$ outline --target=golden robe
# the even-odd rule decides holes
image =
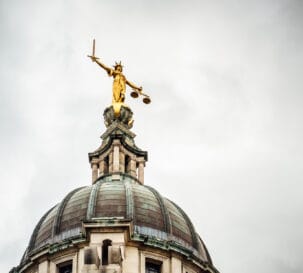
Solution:
[[[113,97],[112,102],[115,103],[123,103],[125,99],[126,85],[126,78],[122,73],[122,72],[115,70],[110,70],[109,75],[109,76],[113,76],[114,79],[113,84],[113,88],[112,93],[113,91]]]

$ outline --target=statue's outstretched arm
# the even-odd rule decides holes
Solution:
[[[112,69],[108,67],[97,59],[94,61],[102,68],[108,72],[106,73],[110,73]]]
[[[126,84],[130,86],[132,88],[136,90],[141,93],[142,89],[142,87],[139,87],[127,80],[126,79]]]
[[[99,61],[99,58],[94,56],[87,56],[90,57],[93,62],[95,62],[102,68],[109,73],[113,70],[112,69],[106,66],[106,65]]]

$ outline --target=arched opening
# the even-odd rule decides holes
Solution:
[[[58,265],[57,266],[57,272],[60,273],[72,273],[72,261],[69,261],[62,263]]]
[[[106,156],[104,159],[104,174],[108,174],[109,172],[109,156]]]
[[[112,245],[112,241],[108,239],[107,239],[103,241],[102,248],[102,265],[108,265],[108,255],[109,251],[108,247]]]
[[[145,264],[145,273],[161,273],[162,262],[160,261],[155,260],[147,258]]]
[[[125,167],[125,171],[126,173],[130,173],[130,157],[127,155],[125,155],[125,159],[124,163]]]

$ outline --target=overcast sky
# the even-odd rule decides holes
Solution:
[[[105,129],[102,116],[104,108],[110,104],[112,79],[85,56],[91,52],[92,38],[96,38],[96,53],[106,65],[113,65],[115,61],[122,61],[126,78],[142,87],[152,98],[152,104],[146,106],[139,100],[134,100],[128,96],[126,101],[135,113],[133,130],[137,135],[136,142],[139,147],[149,152],[149,161],[146,167],[146,183],[181,206],[189,215],[208,248],[216,266],[222,273],[244,272],[249,273],[303,273],[303,267],[303,170],[302,166],[303,110],[302,70],[303,60],[303,1],[252,1],[159,1],[96,1],[2,1],[0,5],[1,62],[0,67],[0,179],[1,183],[0,272],[5,272],[19,263],[35,225],[43,214],[74,188],[92,183],[87,154],[100,145],[99,137]]]

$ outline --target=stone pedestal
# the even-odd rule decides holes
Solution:
[[[135,135],[130,129],[133,123],[133,114],[130,108],[122,104],[118,117],[115,113],[113,106],[107,107],[104,112],[104,121],[107,128],[106,132],[101,136],[102,142],[101,146],[95,151],[89,154],[89,159],[92,170],[92,180],[93,184],[97,182],[100,177],[105,175],[112,174],[113,180],[120,180],[121,174],[125,173],[137,179],[142,184],[144,184],[144,171],[145,163],[147,160],[147,153],[137,147],[134,141]]]
[[[132,120],[133,114],[133,113],[130,108],[125,105],[122,105],[120,109],[120,113],[117,117],[115,114],[115,112],[113,106],[107,107],[104,112],[103,117],[104,115],[104,122],[107,128],[108,127],[114,122],[117,121],[121,123],[127,127],[129,129],[131,129],[133,124],[133,118]]]

